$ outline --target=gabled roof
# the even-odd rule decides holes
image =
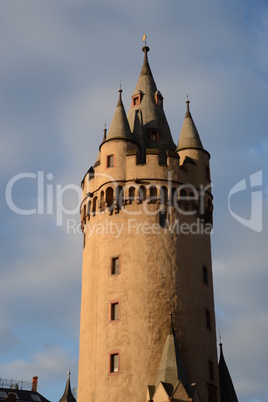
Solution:
[[[59,402],[76,402],[76,400],[73,395],[71,390],[70,375],[70,371],[68,371],[67,376],[67,380],[65,390],[63,395]]]
[[[0,388],[0,401],[6,401],[7,396],[11,394],[15,394],[16,398],[16,401],[23,402],[49,402],[49,401],[36,391],[18,389],[4,388]]]
[[[187,108],[185,117],[180,135],[177,149],[179,150],[192,148],[203,149],[203,147],[199,134],[192,117],[189,106],[190,101],[188,99],[186,103],[187,104]]]
[[[220,390],[221,402],[238,402],[238,401],[234,387],[230,374],[223,355],[222,344],[221,342],[220,344],[220,351],[219,370]]]

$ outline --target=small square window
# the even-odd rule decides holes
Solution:
[[[208,285],[208,271],[207,267],[203,265],[203,283],[207,285]]]
[[[159,141],[159,134],[158,130],[151,129],[149,132],[149,136],[150,140],[155,141]]]
[[[107,158],[107,165],[108,169],[110,167],[114,167],[114,155],[108,155]]]
[[[112,258],[111,263],[111,275],[116,275],[120,273],[120,261],[119,257],[114,257],[116,258]]]
[[[110,319],[111,321],[115,321],[119,320],[119,302],[114,302],[110,304]]]
[[[112,353],[114,354],[110,354],[110,373],[118,373],[119,371],[119,354],[117,353]]]

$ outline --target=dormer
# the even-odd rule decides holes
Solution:
[[[163,109],[163,99],[164,99],[160,91],[158,90],[157,90],[154,95],[155,100],[156,104],[157,105]]]
[[[131,107],[139,106],[141,102],[141,91],[138,90],[136,91],[132,94],[132,102]]]
[[[159,129],[155,128],[149,128],[148,131],[148,136],[149,140],[159,142]]]

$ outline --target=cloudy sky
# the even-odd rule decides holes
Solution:
[[[165,98],[165,111],[175,143],[178,139],[185,112],[185,95],[189,94],[191,110],[205,148],[210,152],[214,199],[214,229],[212,237],[217,332],[221,332],[225,357],[235,385],[240,402],[264,402],[268,400],[267,374],[268,370],[268,292],[267,202],[268,114],[268,5],[266,0],[137,0],[132,2],[120,0],[2,0],[0,4],[0,158],[1,204],[0,349],[0,377],[30,380],[34,374],[39,376],[39,392],[53,402],[58,402],[64,390],[67,370],[70,366],[72,386],[77,385],[82,247],[82,239],[77,230],[68,229],[70,220],[79,223],[79,215],[75,212],[81,180],[87,170],[95,161],[106,121],[108,129],[116,106],[120,81],[123,89],[123,100],[127,111],[142,65],[142,36],[146,31],[150,48],[149,60],[157,86]]]

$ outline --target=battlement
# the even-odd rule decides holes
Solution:
[[[213,198],[210,191],[210,186],[207,188],[198,188],[182,183],[167,182],[167,180],[154,180],[145,178],[141,180],[117,181],[109,182],[93,193],[87,193],[81,205],[81,226],[94,217],[99,214],[106,214],[110,215],[117,214],[122,210],[127,210],[130,205],[136,205],[138,209],[140,204],[144,204],[152,206],[150,212],[158,214],[161,221],[160,215],[175,212],[182,215],[199,217],[205,223],[212,224]]]

